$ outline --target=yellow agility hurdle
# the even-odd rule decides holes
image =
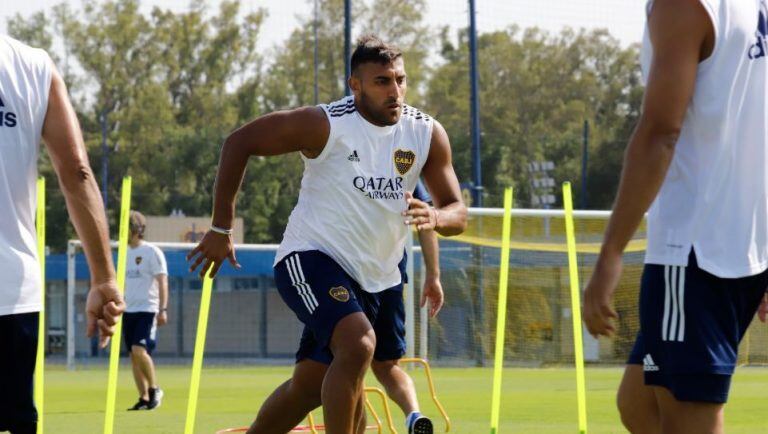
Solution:
[[[451,426],[451,422],[447,413],[437,397],[436,391],[431,373],[430,365],[426,360],[419,358],[403,358],[398,361],[398,363],[415,363],[423,366],[428,383],[432,400],[441,414],[445,422],[446,426],[445,432],[450,432]]]
[[[392,421],[392,417],[385,393],[379,387],[365,387],[365,405],[371,415],[375,421],[375,425],[370,425],[366,426],[366,431],[374,430],[379,434],[383,434],[383,424],[381,419],[366,395],[372,394],[378,395],[382,401],[388,426],[391,434],[397,434]],[[307,417],[307,425],[299,425],[289,432],[294,433],[307,433],[316,434],[325,431],[325,426],[321,424],[316,424],[313,414],[310,412]],[[247,432],[248,427],[241,427],[239,428],[230,428],[222,430],[216,432],[216,434],[221,434],[243,432]]]

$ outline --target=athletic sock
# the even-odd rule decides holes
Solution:
[[[413,411],[407,416],[406,421],[406,428],[410,430],[413,424],[418,418],[422,416],[422,414],[418,411]]]

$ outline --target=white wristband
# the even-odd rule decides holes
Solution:
[[[233,231],[233,229],[226,229],[211,225],[210,227],[210,231],[220,234],[225,235],[232,235]]]

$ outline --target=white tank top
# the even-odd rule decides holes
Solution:
[[[11,38],[0,35],[0,211],[0,293],[0,315],[5,315],[41,311],[41,278],[37,254],[35,224],[37,161],[43,125],[47,109],[52,67],[51,59],[43,50],[31,48]]]
[[[414,108],[405,105],[399,123],[386,127],[377,127],[366,121],[356,110],[353,97],[347,97],[334,103],[321,106],[330,121],[330,133],[326,146],[318,157],[309,160],[302,155],[305,165],[298,202],[291,215],[276,257],[275,263],[293,251],[319,250],[332,258],[368,292],[379,292],[401,283],[401,276],[397,266],[402,257],[409,227],[404,224],[404,218],[401,214],[406,208],[404,195],[406,191],[413,192],[430,149],[433,119]]]
[[[709,15],[714,27],[716,42],[711,56],[699,64],[693,96],[689,104],[673,160],[661,189],[648,214],[648,245],[646,263],[685,266],[692,247],[702,269],[722,278],[737,278],[756,274],[768,268],[768,122],[766,78],[768,74],[768,45],[766,40],[768,11],[765,0],[700,0]],[[646,78],[650,67],[652,49],[647,28],[640,59]],[[652,10],[650,0],[647,11]]]

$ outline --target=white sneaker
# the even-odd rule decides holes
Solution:
[[[153,409],[157,408],[161,406],[164,395],[163,390],[159,388],[154,389],[150,389],[149,395],[150,393],[149,409]]]

